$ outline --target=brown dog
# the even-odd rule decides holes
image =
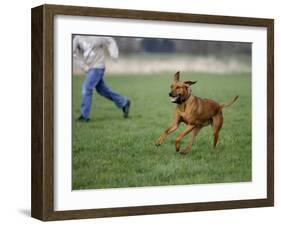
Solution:
[[[237,100],[238,96],[236,96],[226,104],[220,104],[210,99],[205,99],[192,95],[191,90],[191,86],[197,82],[189,81],[180,81],[180,72],[177,72],[174,76],[174,81],[171,87],[171,91],[169,94],[172,102],[177,104],[173,122],[171,126],[164,131],[159,138],[155,141],[156,147],[162,144],[167,136],[169,134],[177,129],[180,122],[184,122],[187,126],[177,137],[175,141],[175,145],[177,153],[180,149],[180,140],[186,135],[190,132],[192,132],[192,135],[189,140],[185,148],[181,153],[188,153],[194,143],[196,137],[199,133],[200,129],[211,124],[213,128],[213,137],[214,135],[213,147],[215,148],[218,140],[219,132],[222,126],[223,122],[223,118],[222,109],[231,105]]]

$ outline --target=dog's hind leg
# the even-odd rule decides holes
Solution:
[[[212,122],[213,130],[213,135],[214,139],[213,143],[213,147],[215,150],[218,141],[219,133],[220,130],[223,124],[223,116],[221,111],[220,111],[212,118],[213,120],[213,124]]]

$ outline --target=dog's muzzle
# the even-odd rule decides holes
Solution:
[[[173,96],[171,92],[169,93],[170,99],[170,101],[173,103],[178,103],[178,102],[180,98],[179,94],[178,96]]]

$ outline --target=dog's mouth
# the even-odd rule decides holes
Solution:
[[[177,103],[180,97],[181,96],[174,96],[176,97],[172,96],[171,95],[170,100],[172,103]]]

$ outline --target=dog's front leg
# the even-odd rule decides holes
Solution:
[[[160,136],[155,142],[156,147],[157,146],[161,146],[159,145],[163,144],[164,140],[166,139],[167,135],[171,133],[177,129],[180,121],[180,119],[176,114],[175,119],[172,125],[163,132]]]
[[[191,149],[191,148],[195,141],[195,139],[199,132],[202,127],[196,127],[194,128],[193,128],[191,137],[190,137],[188,142],[187,143],[186,147],[185,148],[181,153],[185,154],[189,152]]]
[[[195,126],[193,125],[187,125],[187,126],[184,131],[181,132],[177,137],[175,143],[176,151],[178,152],[180,150],[180,146],[179,143],[180,145],[180,140],[191,131],[193,130]]]

